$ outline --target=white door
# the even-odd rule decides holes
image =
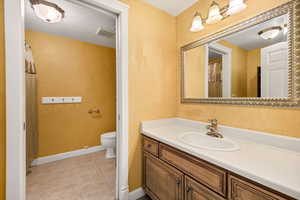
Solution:
[[[288,46],[287,42],[282,42],[261,49],[261,97],[288,97]]]

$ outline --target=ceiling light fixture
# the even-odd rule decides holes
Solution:
[[[208,18],[202,18],[199,12],[196,12],[193,19],[192,26],[190,29],[191,32],[197,32],[203,29],[204,27],[202,23],[203,19],[204,20],[206,24],[213,24],[218,22],[230,16],[238,13],[248,7],[245,3],[246,0],[229,0],[229,4],[228,4],[221,8],[220,9],[219,4],[214,1],[212,3],[209,8],[208,14]]]
[[[53,3],[43,0],[30,0],[30,2],[35,13],[37,17],[38,17],[44,21],[44,22],[51,23],[55,23],[59,22],[64,18],[65,12],[64,10],[57,5]]]
[[[266,40],[270,40],[273,39],[278,36],[282,29],[282,27],[278,26],[274,26],[260,31],[258,33],[259,36]]]
[[[247,8],[247,6],[244,2],[244,0],[230,0],[229,7],[226,13],[228,15],[233,15],[238,13]]]
[[[202,23],[202,18],[200,14],[201,13],[196,12],[196,14],[194,16],[192,24],[190,30],[192,32],[197,32],[203,29],[204,27]]]
[[[206,21],[207,24],[213,24],[218,22],[223,19],[223,17],[220,12],[220,8],[218,4],[214,1],[213,1],[209,9],[209,12],[208,17]]]

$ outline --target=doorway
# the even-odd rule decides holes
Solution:
[[[25,2],[23,0],[15,1],[5,0],[5,8],[6,66],[6,100],[7,104],[6,108],[7,130],[7,140],[6,181],[6,199],[25,200],[26,174],[26,161],[25,147],[26,141],[25,134],[26,136],[25,115],[25,72],[24,53],[24,6]],[[117,160],[116,164],[117,168],[116,183],[116,199],[128,199],[128,99],[127,77],[128,57],[128,7],[124,4],[117,1],[107,0],[100,0],[85,1],[69,0],[96,10],[100,9],[117,14],[116,25],[116,62],[117,84],[116,88],[117,98],[117,113],[116,117],[117,133]]]
[[[221,98],[219,97],[230,98],[231,96],[231,77],[232,49],[229,48],[215,42],[205,46],[205,97],[208,98]],[[216,62],[217,61],[219,65],[212,64],[210,61]],[[210,85],[213,89],[210,89]],[[217,86],[217,90],[215,86]],[[213,68],[212,70],[211,65]]]

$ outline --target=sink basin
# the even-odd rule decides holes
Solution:
[[[184,143],[193,147],[205,149],[209,150],[222,151],[235,151],[239,150],[239,146],[233,141],[229,139],[225,138],[218,138],[212,137],[202,133],[194,132],[186,132],[179,136],[178,140]]]

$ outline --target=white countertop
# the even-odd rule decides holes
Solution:
[[[179,141],[178,137],[185,132],[194,131],[201,133],[205,133],[207,123],[176,118],[165,119],[152,121],[146,121],[141,123],[141,132],[145,135],[169,145],[207,161],[259,183],[297,199],[300,199],[300,139],[275,135],[254,131],[223,126],[218,126],[224,138],[228,138],[234,141],[239,145],[240,149],[236,151],[227,152],[208,150],[192,147]]]

